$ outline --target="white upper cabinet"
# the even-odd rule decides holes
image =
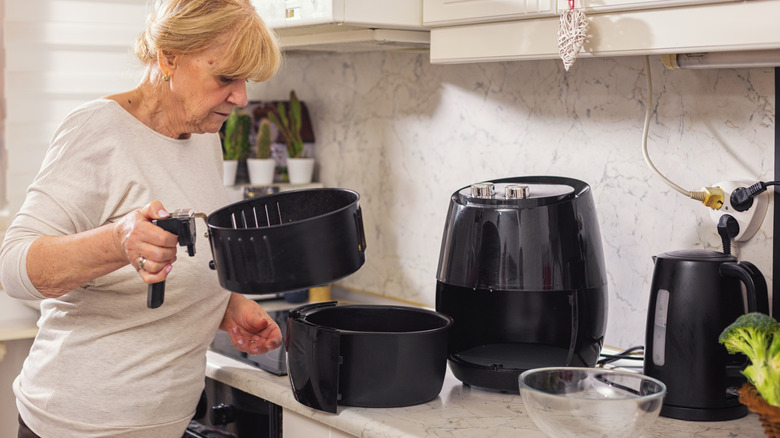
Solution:
[[[422,28],[422,0],[394,0],[390,2],[383,0],[252,0],[253,4],[266,23],[276,30],[314,26],[355,26],[362,27],[418,30]]]
[[[589,35],[579,57],[598,56],[610,56],[776,49],[780,48],[780,33],[777,22],[780,12],[780,0],[575,0],[574,6],[585,10],[589,21]],[[424,23],[431,28],[431,63],[441,63],[549,59],[558,58],[557,33],[560,13],[570,7],[569,0],[424,0]]]
[[[684,6],[688,6],[700,4],[711,4],[725,2],[733,2],[739,0],[575,0],[575,7],[582,8],[588,13],[592,13],[622,11],[646,9],[653,9]],[[557,0],[559,11],[569,7],[568,0]]]
[[[519,19],[528,19],[553,16],[570,7],[569,0],[424,0],[424,15],[423,19],[426,26],[435,27],[475,23],[481,23],[497,21],[507,21]],[[697,4],[716,3],[737,0],[573,0],[575,7],[584,9],[586,13],[591,13],[663,8]]]
[[[431,27],[446,26],[450,25],[509,20],[550,16],[556,15],[556,0],[424,0],[423,17],[424,24]]]
[[[422,19],[423,0],[251,0],[265,22],[276,31],[283,49],[289,54],[296,53],[307,54],[315,52],[353,52],[383,50],[428,50],[430,34],[423,26]]]

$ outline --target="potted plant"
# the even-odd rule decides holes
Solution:
[[[247,157],[249,153],[249,133],[251,126],[251,116],[238,108],[234,108],[225,123],[222,145],[223,149],[223,183],[227,186],[231,186],[235,184],[238,161]]]
[[[271,123],[268,118],[264,118],[259,122],[258,127],[255,147],[256,147],[255,157],[247,159],[247,165],[251,184],[256,185],[269,185],[273,183],[276,161],[271,154]]]
[[[294,90],[290,90],[289,109],[283,102],[279,102],[277,106],[276,113],[272,111],[268,113],[268,117],[276,126],[281,134],[285,142],[287,151],[287,166],[290,183],[295,184],[303,184],[311,182],[313,173],[314,162],[314,158],[307,157],[301,132],[302,130],[302,106],[295,93]]]

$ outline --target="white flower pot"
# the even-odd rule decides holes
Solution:
[[[273,182],[275,172],[276,160],[273,158],[260,159],[254,158],[247,159],[247,166],[251,185],[271,185]]]
[[[289,182],[292,184],[307,184],[312,182],[315,159],[313,158],[291,158],[287,157],[287,163]]]
[[[223,184],[226,186],[231,186],[235,185],[237,168],[238,166],[238,160],[223,160]]]

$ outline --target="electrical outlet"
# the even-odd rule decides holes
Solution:
[[[731,193],[738,188],[743,187],[747,187],[756,183],[755,181],[740,180],[742,181],[725,181],[714,184],[722,189],[725,193],[724,204],[720,210],[711,210],[710,215],[716,227],[720,219],[724,214],[728,214],[734,217],[737,221],[739,225],[739,232],[733,240],[739,242],[748,241],[753,237],[760,227],[766,214],[769,200],[769,195],[766,191],[753,198],[753,205],[748,210],[740,212],[733,208],[730,201]],[[717,227],[715,231],[717,234]]]

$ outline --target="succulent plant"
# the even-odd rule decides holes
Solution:
[[[271,157],[271,123],[268,118],[263,118],[258,125],[258,131],[256,145],[256,158],[261,159],[266,159]]]
[[[225,123],[225,132],[223,140],[223,160],[238,160],[248,158],[250,148],[249,143],[249,133],[251,126],[251,116],[238,108],[234,108]]]
[[[288,153],[289,158],[302,158],[304,155],[304,147],[301,134],[302,122],[302,111],[300,102],[295,94],[294,90],[290,90],[289,108],[282,102],[278,103],[276,112],[269,112],[268,117],[277,127],[284,138]]]

